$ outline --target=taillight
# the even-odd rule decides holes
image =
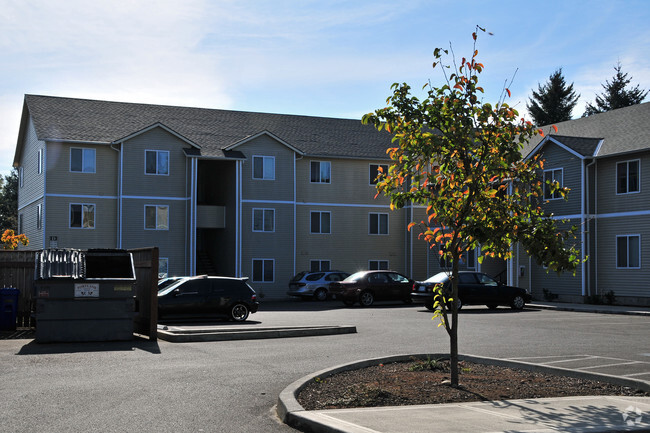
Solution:
[[[256,301],[257,296],[255,295],[257,294],[252,294],[251,298],[251,302],[252,300],[253,302]]]

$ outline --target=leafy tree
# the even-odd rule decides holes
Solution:
[[[521,155],[522,145],[539,132],[531,123],[517,118],[518,113],[502,100],[511,93],[506,87],[496,105],[485,103],[477,96],[484,91],[477,83],[484,66],[477,59],[476,41],[478,31],[483,29],[479,27],[473,35],[474,49],[470,59],[463,58],[458,67],[452,53],[453,67],[442,63],[443,54],[449,56],[449,50],[436,49],[434,67],[440,64],[445,72],[445,83],[440,87],[426,85],[427,97],[421,101],[410,93],[410,86],[405,83],[392,85],[393,94],[387,100],[387,106],[365,115],[362,122],[392,133],[395,146],[386,150],[392,161],[387,172],[380,173],[376,189],[390,198],[391,209],[400,208],[410,204],[426,206],[426,219],[409,223],[409,230],[420,225],[420,236],[433,247],[442,244],[441,256],[451,262],[452,291],[438,296],[435,313],[450,336],[451,386],[458,386],[458,311],[457,306],[459,262],[463,253],[480,245],[480,262],[486,256],[512,258],[512,243],[518,242],[540,263],[555,271],[575,270],[580,261],[576,247],[567,245],[575,227],[567,231],[559,231],[554,220],[547,216],[540,206],[544,185],[566,198],[568,191],[555,182],[543,185],[538,174],[544,164],[538,155],[526,160]],[[452,69],[448,77],[446,69]]]
[[[0,178],[0,228],[18,230],[17,223],[18,183],[18,172],[14,167],[10,174],[4,176],[4,179]]]
[[[642,102],[648,94],[648,90],[644,91],[637,85],[632,88],[627,88],[633,78],[628,78],[628,74],[622,72],[622,67],[620,61],[614,68],[616,72],[611,81],[607,81],[601,86],[605,89],[601,95],[597,95],[594,104],[588,103],[583,117],[616,109],[638,104]]]
[[[529,100],[527,107],[528,111],[532,117],[535,124],[539,126],[570,120],[572,112],[580,96],[573,91],[573,83],[567,86],[560,67],[554,73],[550,75],[548,80],[543,86],[538,83],[538,90],[532,92],[532,96]]]

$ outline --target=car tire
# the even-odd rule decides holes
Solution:
[[[362,307],[367,307],[371,306],[374,302],[374,295],[369,291],[365,291],[361,293],[359,297],[359,301]]]
[[[241,303],[237,303],[232,306],[230,310],[230,316],[231,320],[238,322],[242,322],[246,320],[250,313],[249,309],[245,304]]]
[[[462,308],[464,304],[463,304],[461,299],[459,298],[456,299],[457,311],[461,311]],[[451,307],[449,310],[451,311]]]
[[[318,301],[323,301],[327,300],[327,290],[323,289],[324,288],[320,288],[316,290],[314,294],[314,299]]]
[[[491,310],[494,310],[498,308],[498,304],[491,304],[493,303],[485,305]]]
[[[426,310],[427,309],[431,311],[432,311],[436,310],[434,308],[434,304],[432,303],[425,303]]]
[[[521,310],[525,307],[525,302],[524,298],[520,295],[515,295],[511,301],[510,305],[512,309],[517,310]]]

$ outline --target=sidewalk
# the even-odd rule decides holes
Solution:
[[[318,372],[294,382],[280,394],[277,407],[278,416],[287,424],[302,431],[329,433],[410,433],[425,432],[430,433],[533,432],[537,433],[556,432],[650,432],[650,397],[592,396],[499,401],[391,407],[306,411],[296,401],[295,396],[304,383],[316,377],[326,377],[328,373],[345,370],[347,366],[340,366]],[[602,305],[536,302],[526,306],[533,308],[595,313],[650,316],[650,308]],[[650,392],[650,383],[643,381],[635,381],[628,378],[614,378],[637,383],[640,389]],[[360,361],[364,363],[382,362],[377,360]]]

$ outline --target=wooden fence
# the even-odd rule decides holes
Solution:
[[[158,262],[159,253],[157,247],[130,250],[133,256],[136,275],[135,291],[137,310],[134,320],[134,332],[148,337],[155,341],[157,332],[157,296]],[[8,251],[0,250],[0,287],[9,287],[16,288],[20,290],[17,309],[17,328],[35,328],[35,322],[33,317],[35,266],[36,251],[31,250],[23,251]]]

